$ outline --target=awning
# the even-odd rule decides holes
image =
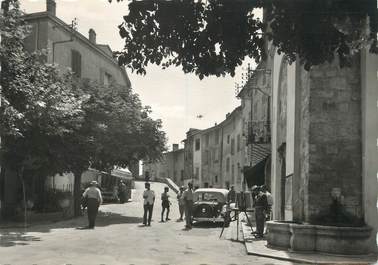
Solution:
[[[250,188],[255,185],[259,186],[265,184],[265,165],[267,160],[267,156],[266,158],[260,161],[259,163],[252,167],[247,167],[249,166],[243,168],[245,182],[246,182],[249,188]]]
[[[251,149],[251,155],[252,167],[260,163],[260,162],[265,160],[271,153],[271,148],[270,144],[252,144]]]
[[[132,173],[127,169],[115,169],[111,171],[111,175],[118,178],[123,179],[132,179]]]

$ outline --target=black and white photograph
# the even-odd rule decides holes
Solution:
[[[247,265],[334,264],[363,265],[378,264],[378,0],[0,0],[0,265]]]

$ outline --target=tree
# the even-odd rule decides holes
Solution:
[[[375,0],[210,0],[206,1],[196,0],[134,0],[129,5],[129,13],[124,17],[124,21],[119,27],[120,36],[125,40],[124,49],[117,54],[120,65],[125,65],[140,74],[145,74],[147,65],[151,63],[162,66],[162,68],[181,65],[185,73],[194,73],[201,78],[210,75],[218,76],[227,74],[234,75],[236,67],[240,65],[246,56],[252,58],[257,62],[265,58],[264,43],[270,39],[276,47],[279,53],[284,52],[291,61],[298,59],[308,69],[313,65],[317,65],[334,59],[335,53],[340,57],[341,65],[347,65],[351,56],[363,47],[370,46],[370,52],[378,53],[377,38],[378,14]],[[257,8],[263,8],[265,15],[264,22],[254,16],[252,11]]]
[[[81,100],[74,91],[72,74],[61,75],[56,66],[43,63],[43,52],[34,53],[30,54],[24,50],[23,39],[29,34],[29,27],[23,23],[18,1],[10,1],[10,10],[0,19],[2,40],[0,51],[0,59],[2,63],[1,84],[2,88],[1,97],[2,104],[0,110],[0,133],[2,140],[2,144],[0,152],[1,164],[4,168],[14,171],[23,184],[24,202],[25,206],[25,179],[36,171],[46,176],[66,171],[65,165],[59,161],[64,149],[62,145],[58,146],[59,139],[75,131],[81,124],[82,119]]]
[[[82,173],[90,167],[103,171],[110,172],[115,167],[126,167],[133,163],[143,159],[157,160],[165,149],[165,135],[161,128],[161,120],[152,120],[149,116],[150,111],[148,107],[143,107],[137,95],[133,93],[130,87],[125,87],[113,84],[107,87],[94,82],[86,81],[81,84],[81,98],[86,98],[83,104],[84,118],[82,126],[73,134],[68,135],[63,140],[66,147],[65,156],[62,160],[67,162],[70,169],[75,175],[74,195],[75,199],[75,213],[80,214],[81,177]]]

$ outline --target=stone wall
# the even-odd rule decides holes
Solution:
[[[359,58],[355,57],[351,67],[340,68],[337,60],[330,64],[314,67],[310,72],[308,87],[306,81],[308,73],[303,72],[302,97],[302,128],[303,132],[302,147],[302,176],[304,188],[308,190],[304,194],[305,219],[310,222],[317,218],[321,212],[327,209],[331,203],[331,190],[339,187],[344,198],[345,210],[357,217],[362,217],[362,195],[361,162],[362,158],[361,147],[361,100],[360,67]]]

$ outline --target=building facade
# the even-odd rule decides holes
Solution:
[[[120,85],[131,87],[131,84],[124,67],[120,67],[117,62],[110,47],[105,44],[98,44],[96,38],[96,34],[94,30],[90,29],[87,37],[84,36],[75,29],[75,22],[68,24],[56,17],[56,4],[54,0],[46,0],[47,9],[46,12],[31,13],[24,16],[25,22],[31,25],[31,33],[25,40],[25,47],[28,51],[47,50],[46,62],[53,63],[58,65],[63,73],[67,68],[71,69],[78,78],[87,79],[106,85],[114,81]]]
[[[173,149],[169,152],[165,152],[162,157],[159,161],[153,162],[143,161],[143,176],[153,181],[159,180],[163,180],[169,178],[175,182],[178,186],[184,185],[184,179],[185,175],[184,168],[184,149],[179,149],[179,144],[173,144]]]

